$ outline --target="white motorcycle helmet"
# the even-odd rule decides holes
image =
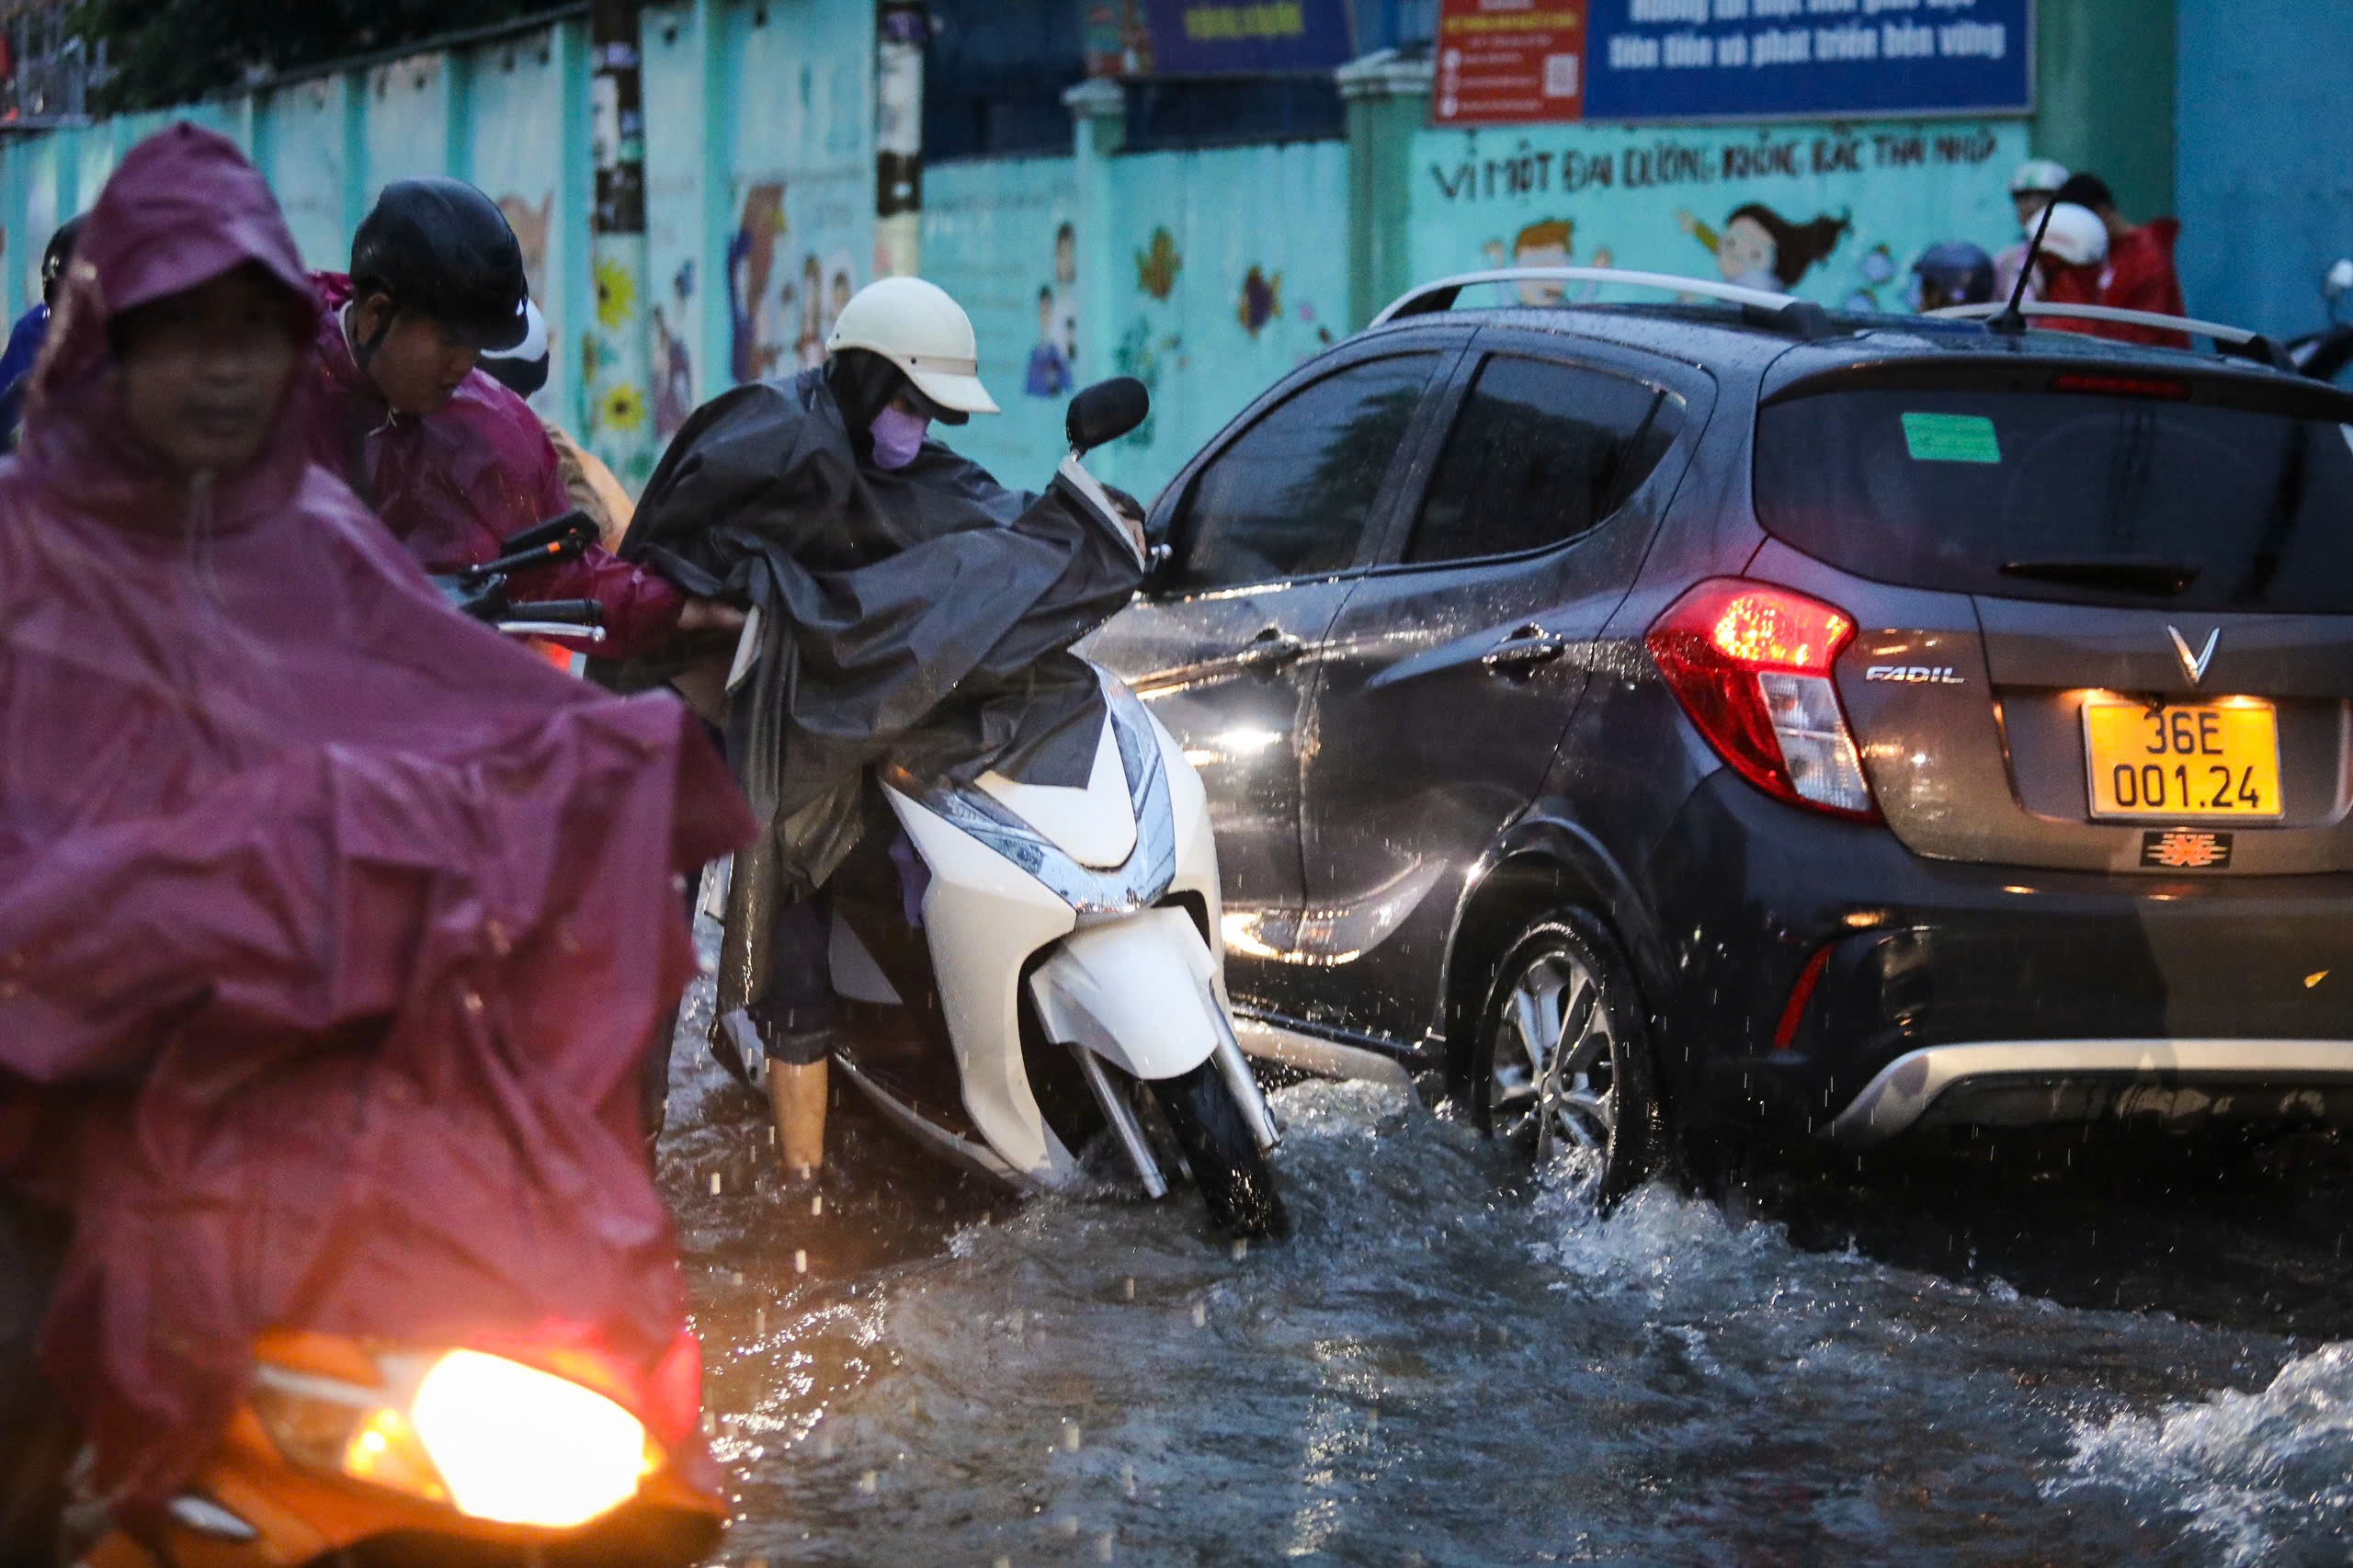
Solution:
[[[1001,411],[978,377],[976,335],[967,313],[943,289],[918,278],[895,277],[875,280],[858,291],[842,309],[825,347],[829,355],[850,347],[869,351],[892,362],[923,396],[952,415],[994,414]]]
[[[2041,244],[2041,254],[2066,266],[2085,266],[2105,261],[2109,247],[2107,228],[2098,216],[2088,209],[2068,201],[2052,205]]]
[[[2054,194],[2068,181],[2070,171],[2053,160],[2038,158],[2024,161],[2014,172],[2009,184],[2009,192],[2013,197],[2033,193]]]

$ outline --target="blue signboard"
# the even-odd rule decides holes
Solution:
[[[1854,117],[2030,109],[2033,0],[1591,0],[1587,18],[1583,113],[1586,120]]]
[[[1330,70],[1352,58],[1348,0],[1144,0],[1154,73],[1168,74],[1222,74]]]

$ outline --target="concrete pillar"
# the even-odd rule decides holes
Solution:
[[[2124,213],[2136,222],[2172,212],[2176,202],[2175,129],[2177,44],[2177,7],[2150,0],[2039,0],[2036,28],[2034,151],[2075,169],[2095,172],[2107,180]]]
[[[1115,156],[1125,143],[1125,93],[1116,81],[1095,77],[1066,90],[1063,100],[1073,116],[1078,293],[1075,376],[1082,386],[1111,376],[1118,333],[1115,302],[1119,296],[1119,211]],[[1089,460],[1096,474],[1118,483],[1126,447],[1115,442]]]
[[[1348,154],[1349,327],[1357,330],[1416,281],[1411,275],[1409,236],[1413,134],[1427,121],[1434,67],[1429,58],[1401,58],[1395,51],[1384,50],[1342,66],[1335,74],[1346,107]]]
[[[925,47],[929,23],[925,7],[915,0],[879,0],[876,15],[875,133],[876,146],[875,276],[917,276],[921,269],[920,244]]]
[[[733,70],[727,49],[725,0],[695,0],[694,15],[703,110],[700,131],[701,241],[697,281],[702,326],[696,399],[706,401],[730,387],[733,324],[725,279],[735,226]]]
[[[595,193],[590,229],[595,348],[588,366],[585,433],[621,482],[635,489],[651,474],[655,456],[650,403],[649,261],[646,219],[639,8],[634,0],[597,0],[591,14],[591,115]]]

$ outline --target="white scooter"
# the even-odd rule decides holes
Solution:
[[[1112,1152],[1154,1199],[1170,1189],[1154,1131],[1165,1131],[1200,1190],[1214,1225],[1232,1234],[1280,1233],[1289,1222],[1267,1161],[1279,1131],[1232,1026],[1219,944],[1222,897],[1205,790],[1178,744],[1121,682],[1098,669],[1109,711],[1086,788],[1038,787],[986,773],[969,785],[926,784],[898,769],[884,775],[883,794],[926,871],[920,945],[895,921],[862,922],[838,901],[832,955],[835,989],[846,1002],[893,1009],[892,1035],[923,1041],[915,1052],[884,1053],[844,1043],[835,1056],[847,1078],[900,1128],[950,1159],[1022,1189],[1067,1192],[1098,1184],[1081,1152]],[[1060,483],[1117,529],[1117,507],[1079,459],[1142,421],[1143,389],[1131,381],[1091,388],[1072,403]]]

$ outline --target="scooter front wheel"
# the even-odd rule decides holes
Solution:
[[[1222,1233],[1238,1237],[1279,1236],[1289,1233],[1289,1217],[1271,1170],[1233,1095],[1212,1062],[1205,1062],[1186,1074],[1149,1085],[1204,1199],[1211,1224]]]

